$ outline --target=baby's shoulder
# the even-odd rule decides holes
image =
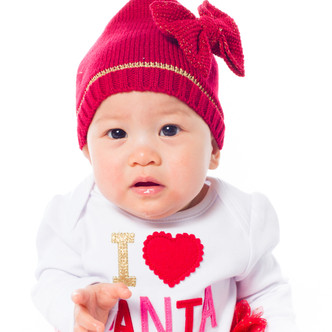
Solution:
[[[264,194],[257,192],[249,193],[243,191],[221,179],[215,178],[207,178],[211,183],[212,188],[216,191],[221,206],[234,216],[240,222],[250,228],[250,224],[253,220],[266,220],[266,217],[274,219],[276,218],[275,212],[268,198]]]
[[[60,231],[68,231],[73,228],[76,224],[89,198],[92,189],[94,184],[93,176],[89,176],[77,186],[74,190],[69,193],[62,195],[58,195],[54,196],[47,206],[44,216],[44,221],[50,226],[59,230]]]

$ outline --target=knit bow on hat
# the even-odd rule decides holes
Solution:
[[[196,18],[191,12],[176,1],[163,1],[159,0],[152,3],[150,7],[154,21],[161,31],[165,34],[176,39],[180,47],[183,51],[188,61],[206,77],[207,77],[210,71],[212,60],[212,53],[224,59],[230,69],[238,76],[244,76],[244,57],[238,28],[233,19],[213,6],[206,0],[203,3],[198,9],[200,18]]]

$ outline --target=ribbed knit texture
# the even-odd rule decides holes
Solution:
[[[102,101],[111,95],[122,92],[137,91],[149,91],[165,93],[176,97],[184,102],[201,116],[208,125],[220,149],[222,148],[224,136],[224,121],[223,112],[218,97],[218,67],[212,52],[223,57],[230,68],[238,75],[244,76],[242,48],[237,27],[232,19],[212,6],[206,0],[200,8],[200,12],[206,17],[198,19],[175,0],[130,0],[109,23],[104,31],[80,64],[77,75],[77,106],[78,136],[80,149],[86,144],[87,131],[95,113]],[[231,33],[230,37],[225,32],[227,27]]]

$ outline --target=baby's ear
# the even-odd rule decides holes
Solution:
[[[209,169],[212,170],[216,169],[219,165],[220,155],[220,150],[217,143],[216,142],[214,138],[215,137],[211,137],[211,139],[212,149],[210,162]]]
[[[84,155],[89,161],[91,163],[90,153],[89,152],[88,145],[86,144],[82,149],[82,151]]]

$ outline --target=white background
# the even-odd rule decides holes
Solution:
[[[303,332],[330,330],[332,288],[331,193],[332,184],[331,135],[332,23],[328,0],[215,0],[211,2],[234,18],[240,28],[246,60],[246,78],[237,78],[220,60],[220,99],[226,118],[226,138],[219,169],[212,173],[246,191],[260,191],[268,196],[278,212],[281,228],[281,242],[275,253],[292,285],[295,309],[299,326]],[[75,77],[78,64],[110,19],[123,5],[125,1],[99,0],[61,0],[56,1],[18,0],[0,2],[0,71],[1,116],[0,127],[1,169],[0,173],[1,199],[0,217],[1,223],[0,244],[1,266],[0,296],[1,331],[44,332],[53,330],[31,304],[30,291],[34,283],[34,271],[36,264],[35,237],[45,206],[54,194],[68,192],[90,172],[89,165],[78,148],[75,123]],[[197,15],[198,0],[181,1]]]

